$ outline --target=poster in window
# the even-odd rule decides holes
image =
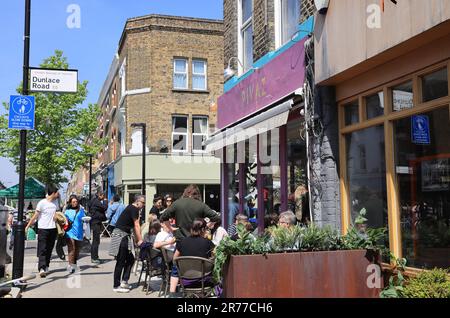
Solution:
[[[422,191],[425,192],[446,191],[450,190],[450,158],[443,158],[439,159],[435,159],[422,162],[421,166],[422,176]]]

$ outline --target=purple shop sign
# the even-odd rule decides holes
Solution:
[[[304,63],[305,53],[304,44],[307,39],[303,39],[276,57],[261,68],[254,71],[251,75],[240,82],[228,92],[219,97],[218,102],[218,120],[217,127],[221,129],[248,116],[253,113],[271,105],[271,104],[292,93],[304,85],[305,71]]]

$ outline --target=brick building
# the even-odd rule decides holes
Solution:
[[[99,117],[98,136],[107,140],[108,144],[94,159],[93,177],[95,185],[107,191],[110,198],[115,192],[123,196],[127,204],[133,195],[141,192],[141,175],[142,133],[141,128],[133,128],[132,123],[146,123],[146,149],[148,153],[146,161],[146,181],[147,202],[151,202],[155,194],[172,194],[178,197],[186,184],[197,183],[203,191],[206,201],[218,209],[219,161],[206,153],[202,141],[215,130],[216,118],[216,102],[223,89],[223,21],[216,20],[159,15],[148,15],[127,20],[119,42],[118,51],[112,63],[98,101],[103,113]],[[80,186],[86,182],[86,171],[73,175],[70,192],[80,192]]]
[[[269,213],[293,210],[300,221],[306,222],[311,218],[309,192],[312,187],[307,153],[313,147],[308,147],[308,124],[304,117],[312,118],[305,113],[307,72],[308,57],[314,21],[315,6],[313,0],[224,0],[224,26],[225,34],[224,57],[225,76],[228,76],[224,85],[224,93],[218,100],[218,130],[207,142],[207,149],[215,152],[223,161],[221,172],[222,195],[221,208],[224,213],[224,223],[229,225],[237,211],[257,218],[259,227],[263,227],[263,217]],[[336,224],[336,216],[316,208],[314,219],[322,223]],[[316,201],[313,193],[312,204]],[[337,213],[332,206],[327,207]],[[339,202],[335,200],[335,207]]]

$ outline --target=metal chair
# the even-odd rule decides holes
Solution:
[[[180,284],[184,298],[194,297],[195,298],[205,298],[213,295],[214,285],[212,282],[212,274],[214,266],[213,261],[205,258],[189,256],[186,256],[180,257],[174,260],[178,270]]]
[[[150,290],[150,286],[151,278],[157,276],[162,275],[162,268],[158,268],[153,266],[152,261],[156,259],[158,257],[162,257],[161,252],[159,249],[152,248],[149,252],[146,258],[142,261],[142,265],[140,275],[138,281],[138,286],[140,283],[141,279],[144,272],[145,270],[145,275],[144,282],[143,291],[146,290],[146,294],[147,296]]]
[[[165,268],[163,272],[163,279],[158,296],[159,297],[160,297],[162,293],[165,298],[168,294],[170,285],[170,278],[172,270],[173,264],[173,254],[175,253],[164,248],[160,248],[161,251],[165,266]]]

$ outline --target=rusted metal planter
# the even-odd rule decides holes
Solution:
[[[376,280],[374,275],[376,267],[368,265],[378,264],[378,255],[365,250],[301,252],[277,254],[232,256],[224,269],[224,293],[226,298],[378,298],[384,282],[381,277],[381,265],[376,272],[381,283],[380,288],[370,288]]]

